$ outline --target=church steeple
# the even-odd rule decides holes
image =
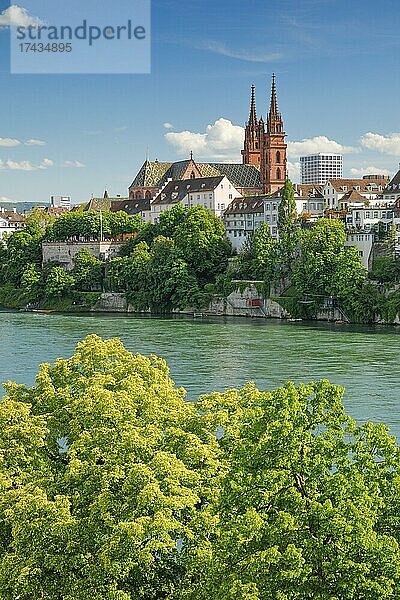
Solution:
[[[256,113],[255,94],[255,87],[254,82],[251,87],[251,104],[250,108],[249,125],[254,126],[252,127],[257,127],[257,117]]]
[[[272,75],[272,83],[270,105],[267,121],[267,127],[261,160],[261,177],[264,192],[269,193],[274,192],[279,189],[284,185],[286,179],[287,163],[287,145],[285,142],[285,135],[282,117],[278,109],[276,83],[275,74]]]
[[[268,115],[267,124],[267,133],[283,133],[283,122],[282,117],[278,110],[276,87],[275,73],[272,76],[272,85],[271,92],[270,107]]]
[[[251,96],[249,120],[246,125],[245,132],[244,148],[242,151],[242,156],[243,164],[250,164],[258,166],[260,165],[260,148],[261,148],[259,136],[259,123],[257,119],[255,96],[255,86],[253,82],[251,89]]]

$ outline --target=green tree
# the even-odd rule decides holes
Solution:
[[[320,219],[311,230],[305,230],[301,231],[300,250],[300,255],[296,260],[293,266],[292,280],[299,295],[309,295],[319,296],[332,295],[332,280],[338,265],[346,237],[344,224],[337,219]]]
[[[173,238],[177,227],[185,221],[186,215],[187,212],[182,204],[179,203],[169,210],[164,211],[160,214],[159,221],[157,225],[157,234],[166,237]]]
[[[11,283],[19,288],[22,275],[27,265],[33,264],[39,267],[42,261],[41,240],[41,236],[36,235],[34,236],[24,231],[19,231],[12,234],[6,241],[6,248],[1,249],[0,280],[3,283]]]
[[[35,264],[32,263],[27,265],[22,275],[21,280],[21,286],[24,291],[26,291],[32,301],[38,299],[41,293],[41,272]]]
[[[278,208],[278,219],[277,224],[279,235],[279,237],[286,235],[292,231],[297,218],[296,205],[294,195],[294,189],[291,181],[287,179],[281,191],[281,196]]]
[[[40,208],[33,208],[29,213],[26,218],[25,225],[25,230],[33,236],[38,235],[44,236],[48,227],[52,226],[55,220],[55,217],[45,210]]]
[[[82,248],[76,255],[74,259],[74,267],[72,271],[72,275],[74,278],[77,289],[81,291],[93,291],[101,290],[103,275],[104,263],[91,254],[87,248]]]
[[[7,395],[0,403],[0,597],[4,600],[43,598],[50,600],[157,600],[177,598],[182,588],[185,565],[183,559],[188,541],[192,543],[213,518],[210,511],[220,468],[218,444],[214,435],[208,431],[194,404],[184,400],[185,391],[175,387],[165,362],[154,356],[148,358],[128,352],[118,340],[103,341],[94,335],[79,344],[72,358],[41,366],[34,388],[7,383]]]
[[[214,507],[217,523],[213,536],[208,530],[203,537],[203,552],[199,555],[197,548],[188,548],[187,559],[190,565],[185,598],[200,600],[298,600],[315,599],[368,600],[397,599],[400,586],[399,513],[400,481],[400,457],[396,442],[383,425],[369,423],[359,426],[346,414],[342,403],[343,389],[324,381],[298,386],[291,383],[273,392],[260,392],[251,384],[239,391],[233,390],[204,397],[199,407],[209,421],[211,428],[219,428],[222,460],[227,466]]]
[[[196,276],[200,285],[214,282],[217,275],[226,271],[229,258],[232,252],[231,244],[225,237],[224,227],[221,220],[216,217],[210,211],[199,206],[195,206],[186,211],[185,219],[175,228],[174,239],[177,253],[187,264],[189,268]]]
[[[151,252],[151,258],[148,271],[148,291],[149,307],[152,312],[170,312],[174,309],[182,310],[187,307],[201,305],[202,301],[202,296],[196,278],[190,270],[186,262],[180,258],[180,254],[177,250],[173,240],[160,236],[154,240]]]
[[[47,297],[60,297],[68,294],[72,289],[75,283],[73,276],[68,274],[61,266],[54,266],[48,273],[46,278],[45,287],[45,293]]]
[[[238,271],[238,275],[241,279],[256,280],[263,280],[269,284],[275,279],[277,274],[278,254],[278,243],[276,239],[272,238],[269,224],[263,223],[246,241],[244,246],[236,260],[236,264]]]
[[[107,269],[107,278],[108,284],[112,289],[127,292],[130,303],[134,306],[136,310],[145,311],[149,308],[149,287],[148,274],[151,257],[148,245],[144,242],[140,242],[135,246],[129,255],[111,260]]]
[[[370,276],[370,277],[382,283],[390,283],[394,282],[399,281],[400,277],[400,258],[392,256],[383,256],[377,257],[373,260],[372,270]]]

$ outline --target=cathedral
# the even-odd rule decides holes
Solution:
[[[242,154],[243,164],[254,165],[260,170],[260,181],[263,193],[272,193],[284,186],[287,174],[287,147],[282,117],[278,110],[275,76],[273,74],[270,104],[266,126],[262,117],[257,119],[254,84],[252,85],[251,96],[250,116],[245,129],[245,139]]]
[[[129,188],[129,199],[134,200],[143,200],[149,203],[170,180],[175,181],[188,179],[226,175],[237,190],[245,196],[274,193],[284,185],[287,175],[287,148],[282,117],[278,110],[277,95],[275,76],[273,74],[270,105],[265,125],[263,118],[257,119],[255,95],[255,86],[252,84],[251,95],[250,116],[245,128],[245,134],[244,147],[242,151],[242,163],[233,164],[227,163],[199,163],[194,161],[192,153],[189,160],[174,162],[145,161]]]

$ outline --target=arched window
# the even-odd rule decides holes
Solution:
[[[276,156],[276,162],[277,164],[281,164],[281,155],[280,151],[277,151]]]
[[[142,199],[142,193],[139,191],[135,193],[135,199]]]
[[[258,149],[259,149],[259,145],[257,141],[255,144],[255,148]]]
[[[145,195],[145,199],[151,199],[152,197],[151,193],[149,192],[151,191],[147,191]]]
[[[190,175],[190,179],[195,179],[196,177],[195,173],[194,172],[193,170]]]
[[[278,168],[276,174],[276,176],[277,180],[281,180],[281,172],[280,168]]]

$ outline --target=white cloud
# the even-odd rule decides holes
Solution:
[[[6,164],[9,170],[14,170],[31,171],[36,170],[37,166],[36,168],[30,161],[24,161],[16,162],[11,160],[7,160]]]
[[[66,162],[65,160],[62,166],[66,168],[82,168],[86,166],[81,162],[77,160],[67,160]]]
[[[361,177],[365,175],[378,174],[386,175],[390,175],[390,173],[388,169],[372,166],[366,166],[368,167],[353,168],[349,169],[352,176],[357,177]]]
[[[0,199],[1,202],[13,202],[15,201],[11,198],[5,196],[1,196]]]
[[[223,118],[218,118],[214,124],[206,126],[206,133],[199,133],[187,131],[177,132],[170,132],[165,134],[165,139],[176,148],[178,155],[187,157],[192,150],[195,157],[211,159],[218,161],[227,162],[238,161],[244,138],[244,129],[240,126],[234,125],[230,120]]]
[[[0,15],[0,27],[16,27],[20,26],[25,27],[37,27],[44,24],[38,17],[33,16],[29,15],[28,11],[24,8],[16,5],[13,5],[3,11]]]
[[[292,157],[298,157],[310,154],[315,154],[320,152],[325,153],[331,153],[348,154],[358,152],[357,148],[350,146],[345,146],[334,140],[330,140],[327,136],[315,136],[315,137],[293,142],[288,142],[288,155]]]
[[[46,145],[46,142],[39,140],[33,139],[29,139],[24,142],[20,140],[13,138],[0,138],[0,147],[15,147],[20,145],[23,144],[27,146],[41,146]]]
[[[217,54],[236,59],[251,62],[265,63],[275,61],[281,59],[283,54],[275,52],[267,53],[262,50],[246,50],[228,48],[224,43],[214,41],[210,41],[200,46],[201,49],[207,50]]]
[[[173,127],[173,125],[171,123],[167,122],[166,121],[163,125],[164,128],[167,129],[172,129]]]
[[[368,132],[363,136],[361,138],[361,144],[366,148],[370,150],[374,150],[384,154],[395,155],[395,156],[400,155],[400,133],[393,133],[386,136],[372,132]]]
[[[50,159],[46,158],[42,160],[38,167],[40,169],[46,169],[53,166],[54,164],[54,162]]]
[[[300,182],[301,180],[301,166],[300,162],[295,162],[287,161],[287,167],[290,180],[294,182]]]
[[[27,171],[44,170],[54,165],[53,161],[45,157],[37,166],[31,162],[26,160],[22,161],[17,161],[7,160],[5,164],[0,162],[0,169],[2,163],[3,167],[9,170],[23,171]]]
[[[30,146],[41,146],[46,145],[46,142],[41,140],[34,139],[30,139],[26,141],[25,140],[25,145]]]
[[[14,147],[20,145],[21,143],[19,140],[11,138],[0,138],[0,146],[3,147]]]

